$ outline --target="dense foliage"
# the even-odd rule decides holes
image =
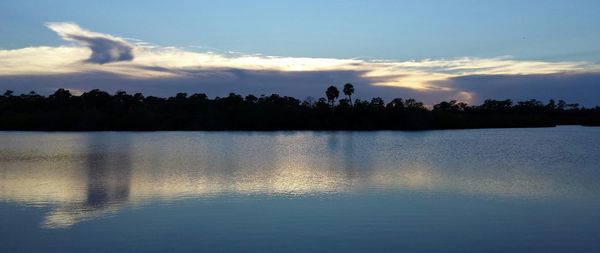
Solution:
[[[75,96],[67,90],[59,89],[50,96],[42,96],[35,93],[16,95],[7,90],[0,98],[0,129],[5,130],[187,130],[380,130],[387,129],[410,130],[476,128],[531,127],[553,126],[563,124],[600,125],[600,107],[583,108],[576,104],[568,104],[561,100],[545,103],[535,100],[514,103],[510,100],[486,100],[482,105],[472,106],[456,101],[445,101],[428,108],[413,99],[394,99],[386,103],[381,97],[369,100],[350,100],[355,89],[348,83],[342,90],[347,99],[338,99],[340,92],[333,86],[326,90],[326,98],[301,100],[276,94],[258,97],[252,95],[244,96],[232,93],[227,96],[210,99],[204,94],[192,94],[180,93],[173,97],[163,98],[119,91],[113,95],[97,89]]]

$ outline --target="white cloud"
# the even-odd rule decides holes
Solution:
[[[507,56],[491,58],[430,59],[410,61],[395,61],[347,59],[289,57],[242,54],[227,54],[208,52],[198,52],[172,47],[162,47],[140,41],[129,41],[116,36],[89,31],[73,23],[48,23],[45,24],[62,38],[80,44],[57,47],[34,47],[12,50],[0,50],[0,76],[97,73],[105,73],[135,79],[153,79],[186,78],[190,76],[200,76],[213,71],[227,75],[226,70],[233,70],[284,73],[343,71],[355,72],[371,85],[380,86],[402,87],[425,92],[435,90],[453,90],[452,86],[444,86],[444,81],[463,76],[482,75],[535,75],[571,73],[600,72],[600,66],[587,62],[553,62],[518,60]],[[456,91],[466,97],[472,97],[468,92]]]

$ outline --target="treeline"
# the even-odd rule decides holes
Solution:
[[[487,100],[480,105],[471,105],[455,101],[445,101],[428,108],[414,99],[396,99],[386,102],[379,97],[368,100],[352,99],[354,89],[351,84],[346,84],[343,89],[344,96],[340,100],[340,92],[334,85],[327,89],[323,98],[301,100],[291,97],[274,94],[269,96],[243,96],[232,93],[225,97],[208,98],[206,94],[193,94],[179,93],[175,96],[167,98],[145,96],[141,93],[131,94],[121,91],[112,94],[96,89],[77,96],[64,89],[59,89],[51,95],[45,96],[34,93],[16,95],[11,91],[6,91],[0,98],[0,130],[60,130],[77,131],[100,130],[304,130],[405,130],[528,127],[547,127],[565,124],[600,126],[600,107],[585,108],[559,100],[545,103],[535,100],[516,102],[509,100]]]

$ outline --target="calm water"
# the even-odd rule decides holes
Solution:
[[[72,133],[0,132],[0,252],[388,252],[600,252],[600,128],[560,127],[539,129],[509,129],[403,132],[230,132]]]

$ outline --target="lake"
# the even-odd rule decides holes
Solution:
[[[369,132],[27,132],[0,132],[0,252],[387,252],[600,252],[600,128],[564,126],[555,128],[460,130],[410,132],[383,131]]]

